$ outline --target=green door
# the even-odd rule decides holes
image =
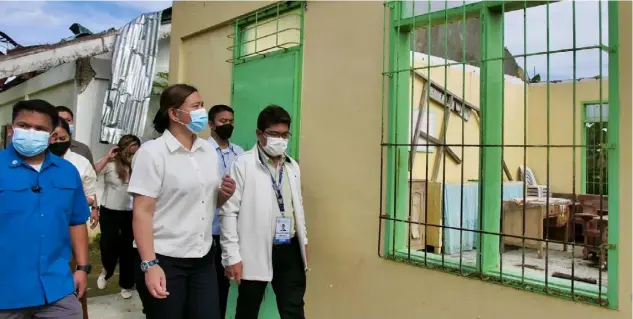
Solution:
[[[296,98],[296,92],[298,87],[297,78],[297,67],[299,52],[294,51],[282,53],[240,64],[234,66],[233,77],[232,108],[234,108],[236,129],[230,141],[248,150],[255,146],[256,142],[255,131],[257,127],[257,118],[260,111],[270,104],[275,104],[281,106],[289,112],[293,122],[291,132],[297,133],[299,125]],[[260,311],[259,319],[275,319],[279,318],[275,297],[272,287],[268,285]],[[237,297],[237,284],[232,281],[227,310],[227,318],[233,319],[235,315],[235,308]],[[295,134],[289,144],[289,155],[296,158],[298,134]]]
[[[269,105],[274,104],[281,106],[289,112],[293,121],[291,131],[295,133],[299,120],[297,116],[296,91],[297,67],[299,52],[295,51],[286,53],[278,54],[244,63],[235,65],[233,73],[233,82],[232,105],[235,111],[235,117],[236,129],[231,141],[247,150],[253,147],[256,142],[255,130],[257,126],[257,119],[259,112]],[[294,135],[289,144],[289,155],[296,158],[296,144],[298,136]]]

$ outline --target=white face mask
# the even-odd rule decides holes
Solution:
[[[274,157],[283,155],[286,151],[288,142],[288,140],[283,138],[277,137],[267,137],[267,142],[266,146],[263,147],[263,150],[269,155]]]

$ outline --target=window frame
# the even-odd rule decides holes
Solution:
[[[482,48],[482,60],[493,58],[488,50],[503,46],[503,41],[487,41],[487,32],[497,36],[500,30],[503,38],[503,24],[493,20],[498,12],[507,12],[547,4],[549,1],[486,1],[404,18],[402,1],[387,1],[385,5],[385,42],[383,69],[384,81],[382,91],[388,91],[385,105],[387,120],[383,122],[382,155],[388,173],[380,178],[386,188],[386,192],[381,191],[381,209],[379,255],[384,258],[442,270],[535,292],[594,304],[598,303],[612,309],[618,309],[618,252],[617,247],[619,232],[619,117],[618,2],[608,1],[609,28],[608,39],[609,46],[603,45],[603,50],[609,53],[609,114],[608,131],[609,151],[607,161],[608,165],[609,217],[613,227],[608,231],[608,284],[606,295],[602,292],[603,301],[594,301],[598,296],[588,284],[575,281],[573,294],[566,297],[565,293],[569,288],[569,281],[551,277],[546,288],[542,278],[532,278],[526,273],[524,277],[502,268],[501,272],[495,264],[499,258],[499,235],[500,205],[500,194],[491,196],[490,204],[484,206],[480,196],[480,212],[490,212],[481,215],[479,242],[484,244],[481,250],[477,250],[477,263],[473,266],[460,263],[458,272],[454,263],[444,260],[443,256],[427,253],[413,252],[405,245],[409,219],[401,213],[409,211],[408,198],[410,194],[408,165],[410,137],[407,133],[408,125],[398,125],[409,120],[410,106],[403,101],[409,100],[409,89],[410,73],[402,71],[410,69],[409,60],[410,49],[408,34],[417,27],[432,26],[473,18],[480,18],[482,22],[481,44]],[[491,105],[491,98],[495,107],[503,106],[503,99],[494,96],[493,92],[503,86],[503,81],[494,82],[495,72],[503,72],[501,63],[488,61],[481,64],[481,104]],[[495,180],[496,176],[502,174],[501,164],[486,160],[485,156],[498,155],[480,148],[480,194],[487,189],[498,192],[501,186],[501,177]],[[481,144],[495,144],[503,136],[485,123],[497,122],[500,118],[490,118],[490,111],[488,117],[481,121]],[[482,173],[482,170],[493,173]],[[525,284],[533,284],[526,288]]]

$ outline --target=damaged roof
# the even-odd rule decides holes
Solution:
[[[0,38],[13,45],[13,49],[8,49],[5,55],[0,52],[0,92],[5,91],[56,66],[66,63],[73,62],[82,58],[90,57],[109,52],[112,48],[116,38],[117,30],[113,28],[96,34],[90,34],[88,30],[84,28],[83,32],[74,32],[74,36],[56,43],[27,46],[21,46],[3,33],[0,32]],[[162,11],[160,38],[167,38],[171,32],[171,23],[172,7]],[[71,30],[82,26],[73,24]]]

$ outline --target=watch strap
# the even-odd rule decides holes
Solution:
[[[75,270],[78,271],[83,271],[87,273],[87,274],[91,274],[90,273],[92,269],[92,266],[90,265],[77,265]]]

